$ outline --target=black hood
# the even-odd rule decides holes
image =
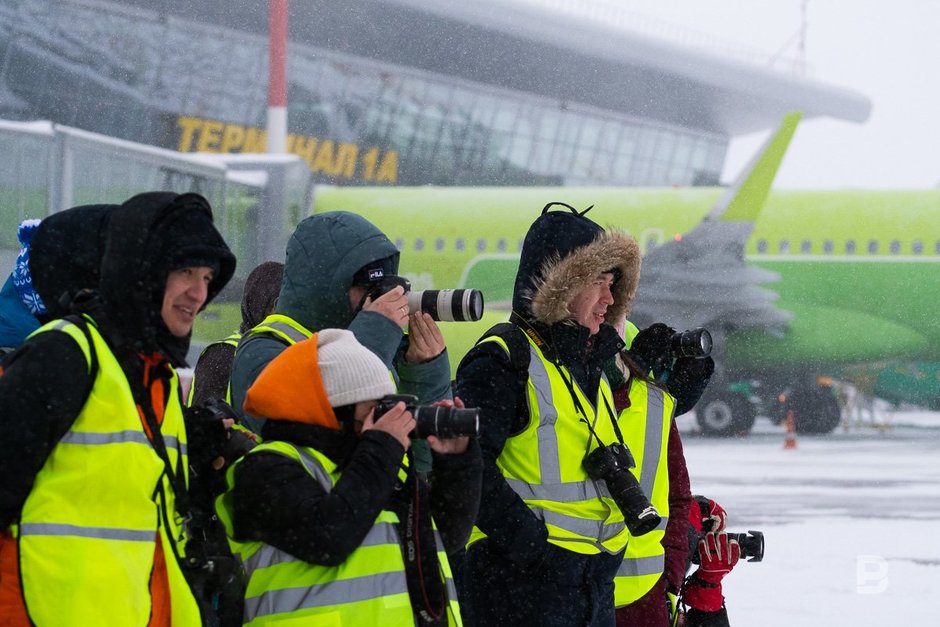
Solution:
[[[186,266],[197,259],[200,265],[217,262],[218,269],[208,287],[207,305],[233,276],[236,259],[213,224],[211,208],[205,198],[195,193],[149,192],[135,196],[113,210],[108,227],[107,242],[102,260],[100,290],[104,315],[111,338],[116,345],[144,353],[159,352],[165,355],[174,366],[184,366],[190,338],[177,338],[171,334],[162,319],[161,310],[167,278],[171,270]]]
[[[100,204],[79,206],[54,214],[42,220],[31,242],[29,264],[35,290],[40,295],[47,310],[46,319],[62,318],[70,312],[70,305],[75,295],[83,289],[98,290],[101,260],[103,256],[110,214],[118,205]]]
[[[614,303],[607,311],[606,322],[616,325],[628,314],[637,288],[640,270],[640,252],[637,244],[628,234],[612,229],[606,230],[585,216],[591,207],[579,213],[565,203],[551,203],[543,208],[542,213],[530,227],[524,240],[514,287],[512,306],[514,311],[524,319],[552,325],[569,317],[568,304],[575,295],[590,284],[601,272],[614,271],[616,276],[613,289]],[[554,204],[566,207],[564,211],[549,211]]]
[[[284,264],[273,261],[268,261],[260,264],[252,270],[245,281],[241,305],[242,321],[240,327],[240,332],[245,333],[258,324],[273,310],[277,301],[283,277]]]

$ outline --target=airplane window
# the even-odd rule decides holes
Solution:
[[[779,249],[778,249],[780,253],[789,253],[790,249],[790,244],[789,240],[780,240],[779,245]]]
[[[444,250],[446,243],[444,239],[445,238],[439,237],[435,239],[435,250],[439,252]]]
[[[834,243],[832,239],[824,240],[823,247],[823,252],[827,254],[831,254],[834,250]]]
[[[870,254],[874,254],[878,252],[878,244],[877,240],[869,240],[868,245],[868,251]]]
[[[922,254],[923,250],[923,242],[920,240],[915,240],[912,244],[912,252],[917,255]]]
[[[759,239],[757,245],[757,251],[760,253],[766,253],[768,250],[768,241],[765,239]]]
[[[455,241],[455,249],[459,252],[461,252],[465,250],[465,240],[462,238],[457,238]]]
[[[856,242],[853,240],[847,240],[845,246],[845,250],[846,254],[854,254],[856,250]]]
[[[890,252],[895,255],[899,254],[901,249],[901,243],[897,240],[892,240],[890,244]]]
[[[807,254],[811,252],[811,240],[805,239],[801,241],[800,249],[802,254]]]
[[[424,239],[422,238],[416,238],[414,242],[414,250],[417,251],[422,251],[424,248]]]
[[[404,248],[404,239],[400,237],[399,237],[395,239],[395,247],[401,250]]]
[[[478,252],[483,252],[486,250],[487,244],[485,239],[483,238],[479,238],[476,243],[476,248]]]
[[[497,242],[496,247],[498,252],[505,252],[507,248],[507,242],[505,238],[500,238]]]

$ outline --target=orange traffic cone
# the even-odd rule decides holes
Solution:
[[[785,433],[784,449],[797,449],[797,441],[795,425],[795,420],[793,410],[788,410],[785,421],[786,435]]]

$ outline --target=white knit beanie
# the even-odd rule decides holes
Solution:
[[[359,343],[351,331],[339,329],[324,329],[317,333],[317,359],[322,380],[331,406],[336,407],[353,404],[358,402],[378,399],[386,395],[395,393],[395,386],[388,370],[379,357]]]

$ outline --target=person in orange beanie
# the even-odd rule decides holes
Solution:
[[[377,412],[380,400],[396,390],[385,364],[346,330],[325,329],[287,348],[266,366],[246,393],[244,408],[247,414],[267,416],[261,433],[264,441],[228,470],[228,491],[217,501],[217,509],[244,564],[248,581],[243,620],[247,623],[294,619],[335,620],[344,624],[400,624],[433,625],[460,624],[459,611],[447,554],[457,552],[468,539],[479,503],[481,467],[478,445],[468,437],[444,439],[428,436],[434,459],[434,483],[431,487],[415,472],[409,449],[415,421],[403,402]],[[458,399],[439,404],[462,407]]]

